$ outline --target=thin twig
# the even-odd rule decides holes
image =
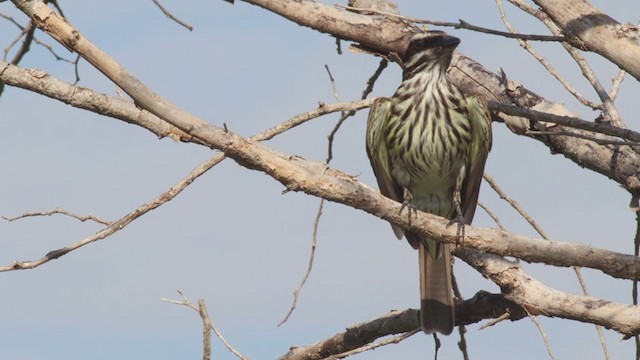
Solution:
[[[294,290],[292,304],[284,318],[277,326],[283,325],[289,318],[297,306],[297,300],[312,270],[317,242],[317,232],[325,199],[321,199],[317,211],[313,227],[313,234],[311,252],[308,263],[308,267],[299,286]],[[355,114],[354,110],[346,110],[341,112],[341,116],[338,122],[328,136],[328,153],[326,163],[329,164],[332,159],[333,140],[342,123],[349,117]],[[388,62],[383,59],[374,73],[367,81],[367,85],[362,95],[363,102],[373,90],[376,81],[382,72],[386,67]],[[338,102],[340,99],[334,79],[328,66],[325,63],[325,68],[328,74],[332,87],[334,97]]]
[[[636,232],[634,238],[634,255],[639,257],[640,253],[640,210],[635,210],[636,218]],[[638,305],[638,280],[634,279],[632,285],[632,301],[633,305]],[[636,359],[640,359],[640,336],[635,334],[634,338],[636,347]]]
[[[501,112],[508,115],[523,117],[537,121],[548,122],[579,129],[616,137],[634,142],[640,142],[640,133],[630,130],[609,125],[605,123],[589,122],[575,117],[563,116],[542,112],[521,107],[502,104],[495,101],[488,101],[490,109],[494,111]]]
[[[527,313],[529,317],[536,326],[542,336],[549,355],[551,359],[556,360],[556,358],[551,347],[546,334],[542,328],[541,324],[538,322],[537,317],[532,315],[527,311],[526,307],[524,307],[524,309]]]
[[[199,298],[198,302],[199,306],[195,306],[180,289],[176,291],[183,297],[183,301],[163,298],[159,300],[174,304],[186,306],[199,313],[205,327],[204,334],[205,341],[210,337],[209,330],[211,330],[227,348],[231,352],[237,357],[242,360],[249,360],[249,358],[243,355],[232,346],[226,339],[219,330],[215,327],[208,314],[204,300]],[[203,359],[206,360],[210,359],[210,355],[211,351],[210,346],[210,340],[208,343],[204,342],[204,350]]]
[[[562,36],[534,35],[526,34],[516,34],[482,27],[471,24],[461,19],[456,22],[450,22],[422,19],[404,16],[388,12],[378,10],[353,7],[348,6],[334,5],[337,7],[356,12],[366,14],[382,15],[404,20],[408,22],[419,24],[425,24],[446,27],[452,27],[458,29],[464,29],[495,35],[503,36],[503,37],[537,41],[550,41],[557,42],[566,40],[566,38]]]
[[[308,262],[308,267],[298,287],[294,290],[292,303],[285,317],[278,323],[278,327],[284,324],[290,317],[297,305],[297,301],[299,297],[300,293],[312,271],[317,243],[317,231],[322,214],[322,211],[324,203],[324,199],[320,199],[320,201],[313,225],[313,230],[311,250]],[[332,87],[334,97],[338,102],[340,100],[335,83],[335,81],[327,64],[325,64],[325,68],[328,74]],[[327,164],[331,161],[331,155],[332,149],[329,145],[328,153]],[[331,145],[333,139],[332,136],[329,141]],[[344,111],[340,113],[344,114]]]
[[[152,0],[163,13],[170,19],[174,21],[180,25],[186,28],[190,31],[193,31],[193,26],[190,25],[182,21],[176,17],[170,12],[164,8],[158,0]]]
[[[485,205],[481,202],[478,202],[478,204],[492,219],[501,230],[506,230],[505,226],[503,225],[495,213],[494,213]]]
[[[584,296],[591,296],[586,285],[586,281],[582,274],[581,267],[573,266],[574,273],[575,273],[581,286]],[[605,360],[609,359],[608,345],[607,347],[606,341],[603,334],[603,329],[601,325],[596,325],[596,329],[605,358]]]
[[[602,109],[602,104],[597,104],[587,99],[576,90],[555,68],[526,41],[522,39],[518,39],[518,44],[531,55],[553,76],[564,86],[566,90],[570,93],[579,101],[584,105],[594,109]],[[513,34],[517,34],[517,30],[512,26],[506,15],[502,0],[495,0],[502,20],[506,28]]]
[[[487,328],[495,325],[502,321],[510,319],[510,313],[506,312],[504,313],[498,317],[489,321],[478,328],[478,330],[483,330]]]
[[[583,75],[590,83],[602,102],[602,108],[613,125],[622,128],[627,128],[612,100],[607,92],[598,79],[581,52],[567,42],[562,42],[561,44],[574,60],[580,69]],[[508,0],[514,4],[519,3],[518,7],[536,18],[546,25],[549,30],[556,36],[562,35],[563,31],[547,14],[542,11],[535,9],[521,0]]]
[[[52,4],[58,11],[60,15],[64,18],[66,18],[62,9],[57,0],[49,0],[48,3]]]
[[[361,99],[365,99],[370,95],[374,88],[374,86],[376,82],[384,70],[385,70],[388,65],[388,60],[383,58],[384,59],[381,59],[379,64],[378,67],[373,74],[367,81],[367,85],[362,94]]]
[[[536,131],[528,130],[524,133],[527,135],[539,135],[562,136],[569,136],[583,139],[592,141],[601,145],[631,146],[632,147],[636,146],[640,146],[640,142],[630,141],[625,141],[602,139],[570,131]]]
[[[459,348],[462,353],[464,360],[469,360],[467,344],[465,335],[466,331],[466,326],[463,324],[458,324],[458,331],[460,338],[458,345]],[[457,299],[457,303],[461,303],[464,299],[459,288],[455,275],[452,271],[452,286],[454,295]]]
[[[324,203],[324,199],[321,199],[316,215],[313,226],[313,230],[312,243],[311,250],[308,262],[308,266],[307,270],[304,275],[302,280],[299,285],[295,290],[293,294],[293,298],[292,303],[288,312],[282,321],[277,325],[278,327],[284,324],[289,318],[295,309],[300,292],[304,286],[312,270],[314,261],[317,242],[317,232],[321,216]]]
[[[320,202],[316,214],[313,226],[313,230],[311,250],[307,269],[298,287],[294,290],[292,303],[287,313],[281,322],[277,325],[278,327],[284,324],[290,317],[297,305],[297,301],[301,291],[312,271],[317,243],[317,232],[322,214],[325,199],[320,199]],[[335,81],[327,64],[325,64],[325,68],[329,77],[332,87],[333,95],[336,100],[340,101]],[[335,133],[332,131],[329,136],[328,156],[326,162],[328,165],[332,158],[332,144]],[[341,124],[341,122],[344,117],[345,112],[342,111],[341,121],[337,124]],[[337,127],[333,129],[337,131]]]
[[[346,357],[357,354],[391,344],[396,344],[414,335],[421,330],[416,329],[405,333],[391,337],[376,343],[371,343],[361,347],[345,352],[328,357],[326,360],[333,360],[346,358]]]
[[[0,272],[35,268],[43,264],[60,257],[83,246],[106,238],[123,229],[137,218],[175,198],[180,193],[190,184],[203,174],[225,158],[224,153],[219,153],[214,156],[194,169],[182,180],[167,191],[150,201],[142,205],[128,214],[115,221],[95,234],[63,248],[51,251],[41,258],[34,261],[16,261],[11,265],[0,267]],[[324,105],[315,110],[295,116],[287,121],[262,132],[249,139],[253,141],[261,141],[268,140],[282,133],[307,121],[332,112],[348,110],[357,110],[371,106],[373,100],[361,100],[355,102]]]
[[[328,152],[326,163],[329,164],[333,157],[333,143],[335,135],[341,126],[343,122],[347,119],[346,113],[342,111],[342,115],[332,130],[327,137],[328,139],[328,148],[327,152]],[[338,101],[340,101],[340,97],[337,91],[337,87],[336,86],[335,81],[327,64],[325,64],[325,68],[329,77],[331,84],[334,98]]]
[[[13,18],[13,17],[0,13],[0,17],[1,17],[11,22],[16,26],[22,31],[24,30],[24,26],[22,25]]]
[[[327,164],[332,160],[333,156],[333,143],[335,135],[345,121],[356,113],[353,111],[348,112],[344,111],[336,124],[329,134],[328,137],[328,155],[326,160]],[[387,59],[382,59],[373,75],[367,80],[367,86],[363,92],[361,98],[363,100],[367,98],[373,90],[375,83],[383,71],[387,67],[388,63]],[[339,96],[336,90],[334,80],[327,65],[325,65],[331,81],[334,92],[334,97],[339,101]]]
[[[26,212],[21,215],[14,217],[10,217],[2,216],[2,220],[3,219],[9,222],[29,217],[50,216],[56,214],[66,215],[77,219],[82,222],[90,220],[105,225],[110,225],[111,222],[102,219],[94,215],[90,215],[82,216],[66,210],[62,208],[57,208],[49,211],[35,212]]]
[[[609,96],[613,102],[617,97],[619,89],[626,75],[626,71],[622,70],[620,70],[617,76],[612,77],[611,82],[612,80],[612,87],[609,93]]]
[[[484,179],[499,196],[500,198],[504,200],[514,208],[544,239],[548,239],[546,233],[540,228],[532,217],[521,207],[519,203],[504,192],[493,178],[489,174],[485,173],[483,176]]]
[[[73,84],[75,86],[79,83],[80,79],[79,70],[79,61],[83,58],[79,55],[77,55],[76,59],[74,62],[74,68],[75,80]]]
[[[16,53],[12,59],[11,64],[16,65],[18,64],[30,49],[32,43],[34,38],[34,34],[37,27],[35,25],[31,20],[23,32],[24,38],[21,46]]]
[[[74,61],[75,60],[70,60],[61,56],[56,53],[52,46],[43,42],[36,38],[34,38],[34,42],[39,45],[47,49],[54,57],[57,61],[61,61],[66,62],[72,64],[76,64],[76,61],[77,63],[79,57]]]
[[[497,183],[492,177],[485,173],[483,177],[492,188],[500,197],[502,199],[508,202],[538,233],[544,240],[549,240],[549,238],[546,234],[536,223],[533,219],[519,204],[519,203],[504,193]],[[585,296],[589,296],[588,288],[582,275],[581,268],[577,266],[571,266],[577,278]],[[607,346],[604,338],[602,334],[602,327],[596,324],[596,329],[604,352],[605,358],[609,359]]]
[[[563,42],[562,45],[576,61],[584,76],[592,85],[602,102],[602,106],[600,108],[604,110],[608,116],[608,120],[617,128],[625,129],[627,128],[616,108],[613,102],[617,94],[618,89],[624,77],[624,73],[622,69],[617,78],[613,80],[613,84],[610,95],[606,92],[594,73],[581,53],[568,43]],[[554,35],[561,35],[562,32],[554,21],[545,13],[520,0],[508,0],[513,4],[543,22]],[[588,290],[586,284],[579,267],[573,265],[573,269],[576,275],[585,295],[588,295]],[[603,335],[601,326],[596,325],[597,334],[598,334],[605,358],[609,359],[608,349]],[[567,87],[568,83],[563,82],[558,76],[554,75],[565,87],[570,92],[585,105],[589,106],[589,104],[581,100],[578,95],[577,91],[573,92]],[[501,0],[496,0],[502,17],[507,27],[510,27],[505,15]],[[555,133],[566,133],[579,138],[585,138],[587,136],[561,131]],[[590,138],[591,140],[604,145],[605,140]],[[636,347],[638,352],[640,352],[640,342],[636,341]],[[524,42],[528,46],[525,41],[519,41],[522,46]],[[547,238],[541,234],[545,239]]]
[[[211,360],[211,334],[210,329],[214,328],[214,327],[209,318],[207,309],[205,303],[203,299],[199,299],[198,303],[199,307],[198,308],[200,316],[203,322],[203,360]]]

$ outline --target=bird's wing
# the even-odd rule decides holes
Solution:
[[[367,123],[366,140],[366,147],[368,156],[376,178],[381,193],[388,198],[401,202],[403,201],[403,189],[392,179],[390,168],[388,152],[384,129],[387,121],[391,112],[391,100],[388,98],[380,98],[375,101],[370,110]],[[400,240],[404,234],[403,229],[392,224],[393,231]]]
[[[474,216],[479,193],[479,189],[482,178],[487,157],[492,145],[492,141],[491,118],[485,101],[479,97],[471,95],[466,97],[468,114],[471,126],[472,136],[472,145],[470,151],[469,162],[467,165],[468,172],[462,187],[461,196],[461,207],[466,223],[470,224]]]

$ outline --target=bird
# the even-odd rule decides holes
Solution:
[[[447,72],[455,49],[461,40],[442,31],[421,31],[412,35],[401,59],[403,74],[402,82],[392,97],[376,98],[369,112],[366,134],[366,150],[381,193],[387,197],[402,203],[401,211],[406,207],[410,221],[412,211],[420,210],[458,222],[458,234],[464,236],[464,225],[472,223],[486,160],[492,145],[491,119],[485,100],[479,95],[462,92],[448,77]],[[423,332],[429,334],[437,332],[446,335],[452,333],[455,323],[455,307],[452,290],[452,264],[451,245],[407,231],[392,223],[392,229],[399,240],[405,236],[412,247],[418,250],[420,275],[420,322]]]

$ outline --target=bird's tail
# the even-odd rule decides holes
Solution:
[[[451,333],[453,329],[455,321],[454,306],[452,292],[452,276],[450,244],[436,244],[440,247],[437,255],[430,254],[426,242],[423,240],[419,242],[420,276],[421,308],[420,313],[421,326],[423,331],[428,334],[438,332],[447,335]]]

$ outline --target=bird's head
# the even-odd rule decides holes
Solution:
[[[424,71],[424,70],[431,71],[435,70],[444,73],[450,64],[453,52],[461,40],[442,31],[428,31],[426,32],[419,32],[412,36],[403,57],[403,68],[405,72]]]

